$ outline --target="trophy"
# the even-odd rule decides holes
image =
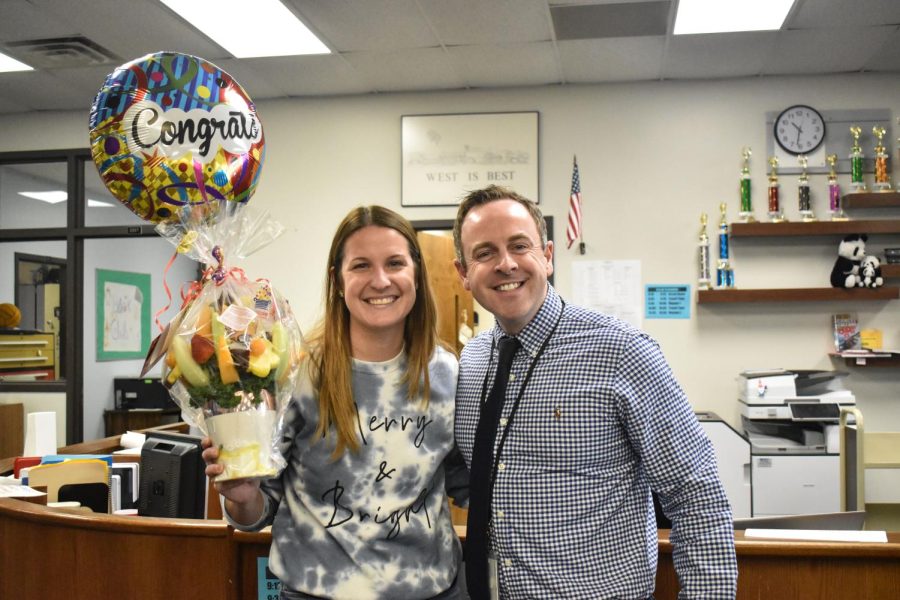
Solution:
[[[721,203],[719,208],[721,215],[719,226],[719,259],[717,263],[717,288],[730,288],[734,287],[734,276],[733,271],[730,265],[729,254],[729,227],[726,216],[726,203]]]
[[[861,149],[859,145],[859,138],[861,131],[860,126],[851,126],[850,131],[853,137],[853,144],[850,155],[851,167],[851,192],[863,192],[867,191],[863,178],[863,163],[864,157]]]
[[[706,213],[701,213],[700,221],[701,227],[698,240],[699,252],[699,268],[698,289],[703,290],[707,290],[711,288],[710,275],[709,250],[709,240],[707,232],[707,223],[708,219]]]
[[[845,221],[849,219],[844,212],[842,207],[840,186],[837,180],[836,164],[837,158],[837,154],[830,154],[825,158],[830,168],[828,177],[829,207],[832,221]]]
[[[875,148],[875,177],[874,190],[881,192],[891,191],[892,187],[887,170],[887,163],[888,155],[883,144],[883,137],[886,131],[885,127],[875,126],[872,131],[877,140],[877,144]]]
[[[780,202],[779,191],[780,184],[778,182],[777,169],[778,161],[777,157],[773,156],[767,160],[771,167],[771,171],[768,178],[768,214],[770,222],[784,222],[788,220],[784,218]]]
[[[740,211],[739,215],[742,220],[746,222],[756,222],[753,212],[751,193],[751,183],[749,167],[749,160],[752,154],[749,145],[742,148],[743,164],[741,171],[740,190]]]
[[[806,155],[798,155],[798,162],[801,167],[801,174],[799,178],[798,192],[799,212],[801,216],[801,221],[806,222],[810,222],[817,221],[811,206],[811,195],[810,191],[809,178],[807,173],[808,159]]]

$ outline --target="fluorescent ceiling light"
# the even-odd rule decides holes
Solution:
[[[56,204],[67,200],[67,193],[64,191],[47,191],[43,192],[19,192],[19,195],[52,204]]]
[[[51,204],[55,204],[67,201],[67,194],[65,191],[55,190],[56,191],[36,192],[19,192],[19,195]],[[87,207],[113,207],[113,203],[96,200],[87,198]]]
[[[33,68],[8,56],[4,54],[0,53],[0,72],[28,71],[33,69]]]
[[[795,0],[679,0],[674,29],[674,35],[746,31],[776,30],[781,28]]]
[[[327,54],[331,51],[291,12],[278,0],[254,0],[251,4],[244,0],[160,0],[166,5],[237,58],[317,54]]]

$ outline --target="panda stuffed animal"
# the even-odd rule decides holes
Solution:
[[[880,261],[876,256],[868,255],[863,258],[860,267],[860,280],[859,285],[862,287],[875,288],[883,286],[883,280],[881,273]]]
[[[862,260],[865,256],[865,244],[868,237],[864,234],[852,234],[846,236],[839,245],[838,256],[832,270],[830,279],[832,287],[845,288],[853,288],[861,285],[860,268]]]

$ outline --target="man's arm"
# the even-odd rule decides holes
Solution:
[[[737,566],[734,550],[732,512],[717,472],[715,453],[657,344],[646,335],[638,335],[631,340],[621,358],[617,375],[617,390],[620,400],[620,415],[632,444],[640,458],[651,488],[657,493],[665,513],[672,522],[673,559],[681,586],[680,598],[734,598],[736,594]]]

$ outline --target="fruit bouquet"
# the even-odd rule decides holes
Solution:
[[[218,479],[273,476],[285,465],[276,445],[283,428],[283,416],[299,370],[301,335],[287,302],[264,280],[249,280],[240,268],[226,265],[226,258],[243,257],[275,239],[284,230],[265,215],[248,213],[247,204],[256,189],[265,155],[265,138],[254,104],[244,90],[229,74],[202,58],[174,52],[157,52],[125,63],[109,74],[92,103],[89,120],[92,156],[102,180],[114,197],[142,219],[156,224],[156,231],[175,245],[178,251],[205,265],[202,279],[191,283],[180,312],[153,343],[144,366],[144,373],[165,356],[164,382],[185,416],[218,445],[225,472]]]
[[[221,262],[215,267],[207,268],[202,279],[190,286],[181,312],[170,324],[158,353],[165,353],[163,380],[173,398],[188,416],[220,449],[219,463],[226,469],[218,480],[275,476],[284,466],[283,456],[275,449],[283,426],[281,421],[297,377],[301,357],[302,337],[288,303],[266,280],[249,280],[239,268],[228,268]],[[250,241],[272,239],[280,227],[264,217],[254,219],[245,211],[225,219],[216,226],[188,229],[172,224],[158,225],[156,230],[194,257],[203,258],[206,254],[223,259],[217,240],[239,237]],[[246,244],[235,242],[230,247],[245,251]],[[195,237],[189,248],[184,249],[185,237]]]

